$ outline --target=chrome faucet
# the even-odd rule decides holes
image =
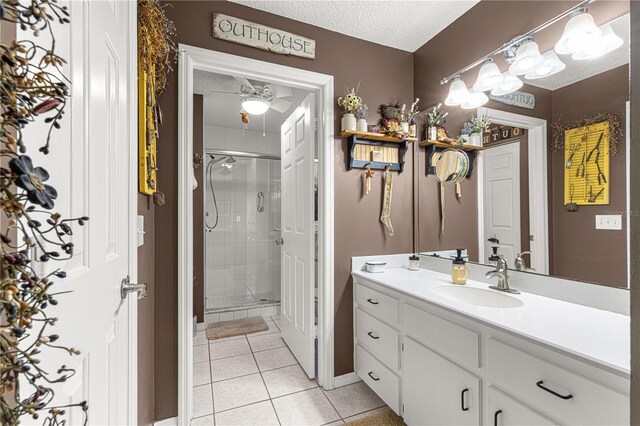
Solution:
[[[489,288],[510,293],[519,294],[520,292],[516,290],[510,289],[508,281],[508,271],[507,264],[506,260],[502,256],[497,262],[496,269],[492,271],[488,271],[485,275],[486,278],[489,279],[496,277],[498,278],[498,286],[489,286]]]
[[[531,255],[531,251],[524,251],[526,252],[518,253],[514,262],[515,269],[519,271],[523,271],[527,270],[525,262],[522,256],[527,255]]]

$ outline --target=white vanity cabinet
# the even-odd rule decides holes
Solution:
[[[408,425],[489,425],[495,426],[538,425],[629,425],[629,377],[624,374],[599,364],[538,343],[530,336],[520,336],[450,309],[446,305],[406,294],[393,288],[370,281],[359,275],[354,275],[355,305],[354,309],[355,371]]]

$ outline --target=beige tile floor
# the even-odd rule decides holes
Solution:
[[[198,332],[194,342],[194,385],[193,398],[194,418],[192,426],[258,425],[338,425],[385,409],[385,404],[362,382],[324,392],[315,381],[308,378],[280,336],[279,316],[265,317],[270,330],[248,335],[208,341],[203,331]]]

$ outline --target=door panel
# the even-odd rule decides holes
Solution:
[[[309,377],[313,378],[315,374],[314,327],[314,287],[315,283],[314,266],[314,199],[313,194],[314,134],[312,123],[315,112],[314,94],[309,94],[282,126],[281,130],[282,204],[282,272],[282,309],[281,322],[283,338]]]
[[[500,242],[498,253],[504,256],[508,264],[512,265],[517,255],[521,250],[520,215],[520,173],[519,142],[515,142],[491,148],[483,152],[485,168],[484,177],[484,204],[485,238],[496,237]],[[491,252],[491,243],[484,241],[487,258]],[[488,260],[482,258],[482,263]]]
[[[465,370],[411,339],[406,339],[403,355],[403,371],[410,372],[403,380],[404,410],[404,420],[409,425],[459,425],[480,425],[481,384],[479,379]]]
[[[129,394],[132,382],[130,360],[136,360],[136,353],[130,354],[129,315],[130,305],[138,302],[133,294],[123,301],[120,295],[121,280],[129,274],[131,241],[130,216],[130,198],[135,188],[136,176],[129,176],[130,162],[131,127],[137,125],[135,111],[130,110],[129,96],[135,96],[136,81],[131,79],[130,70],[137,65],[130,62],[131,51],[136,45],[136,34],[128,32],[136,18],[134,8],[123,2],[91,1],[67,1],[71,16],[69,25],[54,25],[58,52],[69,61],[64,70],[71,81],[71,95],[62,128],[54,133],[51,154],[45,157],[32,149],[34,161],[48,170],[59,195],[55,208],[64,217],[77,217],[86,215],[91,218],[84,227],[74,227],[73,242],[76,248],[73,258],[63,264],[41,264],[39,269],[60,268],[67,271],[67,279],[59,281],[59,290],[70,292],[60,296],[60,304],[49,314],[59,318],[55,330],[65,344],[80,349],[81,355],[70,357],[62,351],[47,350],[41,361],[46,370],[54,371],[64,364],[76,370],[76,374],[63,384],[55,385],[56,397],[51,405],[76,403],[87,399],[89,407],[89,424],[134,425],[138,417],[129,403],[138,396]],[[35,123],[27,129],[27,139],[43,140],[47,128]],[[83,424],[83,415],[80,409],[70,409],[67,416],[69,425]],[[22,422],[30,425],[33,420],[25,417]],[[28,33],[22,33],[20,38],[29,38]]]

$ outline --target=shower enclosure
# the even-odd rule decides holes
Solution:
[[[230,311],[280,303],[280,247],[277,243],[280,238],[281,208],[280,189],[280,158],[276,156],[226,151],[207,151],[205,161],[205,310],[209,313]]]

